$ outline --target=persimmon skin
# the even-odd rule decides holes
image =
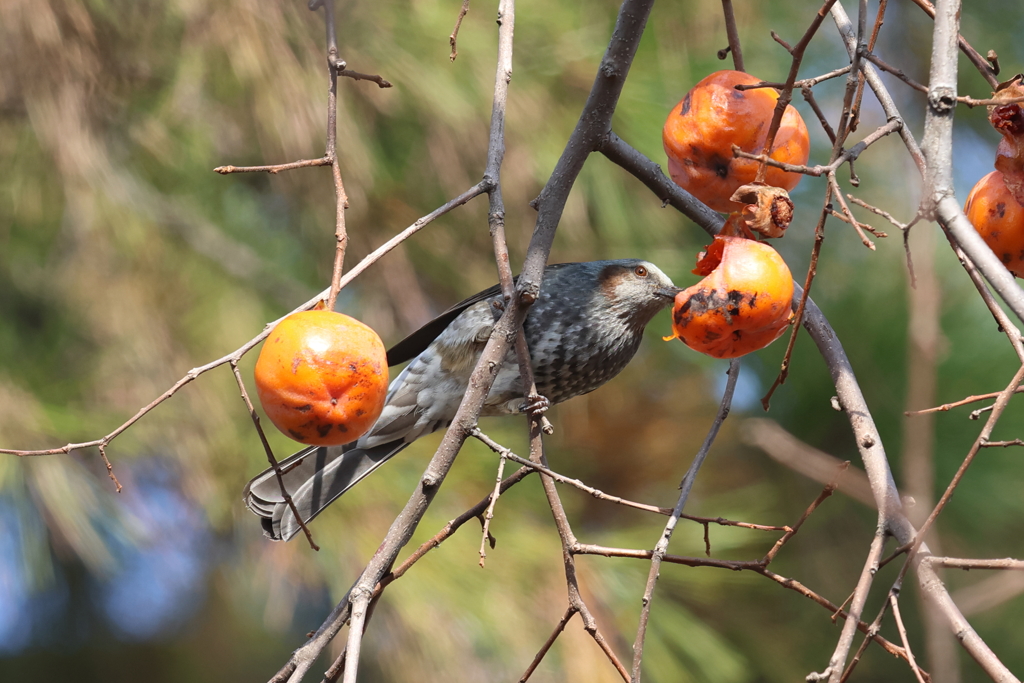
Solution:
[[[779,94],[772,87],[737,91],[734,86],[759,83],[760,79],[742,72],[725,70],[714,73],[701,80],[671,111],[663,128],[663,144],[668,157],[668,169],[673,180],[714,210],[727,213],[740,210],[742,205],[729,199],[737,189],[754,181],[759,163],[750,159],[734,158],[731,146],[736,145],[745,152],[759,154],[765,143]],[[806,164],[809,154],[809,134],[803,119],[795,108],[789,105],[784,112],[771,155],[777,161],[798,165]],[[791,190],[801,181],[803,175],[768,167],[765,184]]]
[[[255,378],[259,399],[269,419],[284,434],[304,444],[321,446],[340,445],[355,441],[372,427],[384,407],[388,384],[388,366],[385,347],[377,334],[368,326],[346,315],[326,310],[313,310],[293,314],[281,321],[266,339],[255,367]]]
[[[689,347],[716,358],[733,358],[764,348],[783,334],[793,318],[791,307],[794,288],[792,276],[782,257],[770,245],[741,237],[719,235],[700,257],[694,273],[707,277],[676,295],[672,318],[673,335],[665,339],[678,338]]]
[[[1007,189],[1019,203],[1024,202],[1024,135],[1015,140],[1002,139],[997,148],[995,163],[996,170],[1002,174],[1003,182]]]
[[[1024,278],[1024,207],[1015,198],[1004,182],[1003,174],[998,171],[993,171],[978,181],[969,194],[965,203],[964,211],[967,217],[989,247],[1004,264],[1016,277]]]

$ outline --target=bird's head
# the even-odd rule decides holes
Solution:
[[[672,303],[677,293],[681,291],[658,267],[648,261],[633,259],[604,262],[598,275],[598,288],[615,312],[636,322],[642,327],[647,324],[658,311]]]

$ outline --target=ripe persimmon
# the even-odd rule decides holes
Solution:
[[[1017,201],[1004,182],[1003,174],[998,171],[993,171],[978,181],[967,197],[964,210],[967,217],[989,247],[1004,264],[1015,276],[1024,278],[1024,205]]]
[[[783,334],[793,318],[791,307],[794,287],[790,271],[778,252],[767,244],[740,237],[719,235],[698,258],[697,266],[693,272],[707,277],[676,295],[672,317],[673,335],[664,339],[677,338],[691,348],[717,358],[733,358],[764,348]]]
[[[737,188],[754,182],[759,161],[733,157],[733,144],[748,153],[760,154],[766,141],[778,95],[772,87],[738,91],[734,86],[759,83],[760,79],[742,72],[725,70],[714,73],[701,80],[671,111],[663,128],[663,144],[668,157],[669,173],[675,182],[713,209],[722,212],[740,211],[742,205],[730,199]],[[798,165],[806,164],[809,153],[809,136],[804,120],[791,104],[785,109],[770,157],[778,161]],[[792,190],[801,181],[802,175],[768,167],[766,185]]]
[[[312,310],[289,315],[276,326],[265,341],[255,367],[255,378],[259,399],[268,417],[278,429],[291,438],[308,445],[340,445],[356,440],[374,425],[384,406],[388,383],[388,365],[385,348],[380,338],[370,327],[346,315],[326,310]]]

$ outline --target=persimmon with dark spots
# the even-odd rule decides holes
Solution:
[[[790,270],[778,252],[767,244],[740,237],[719,235],[699,257],[694,273],[707,277],[676,295],[672,318],[673,335],[664,339],[677,338],[691,348],[717,358],[733,358],[764,348],[783,334],[793,319],[792,304],[794,285]]]
[[[966,199],[964,211],[968,219],[995,254],[1016,277],[1024,278],[1024,207],[1004,183],[1004,175],[998,171],[993,171],[978,181]]]
[[[259,399],[269,419],[286,435],[304,444],[321,446],[340,445],[355,441],[374,425],[384,406],[388,384],[388,366],[384,344],[374,330],[361,322],[341,313],[325,310],[312,310],[289,315],[276,326],[265,341],[255,367],[255,378]]]
[[[734,86],[756,84],[761,80],[743,72],[725,70],[714,73],[701,80],[671,111],[663,128],[663,144],[668,157],[668,170],[674,181],[714,210],[727,213],[741,210],[742,205],[730,199],[737,188],[754,182],[759,162],[733,156],[733,144],[748,153],[760,154],[767,138],[778,96],[772,87],[738,91]],[[789,104],[784,112],[770,155],[773,160],[798,165],[806,164],[809,154],[809,137],[807,127],[797,110]],[[801,180],[802,174],[767,167],[766,185],[792,190]]]

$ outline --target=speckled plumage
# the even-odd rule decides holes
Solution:
[[[283,461],[284,481],[303,518],[309,520],[342,493],[417,438],[447,426],[454,417],[473,370],[500,313],[502,295],[495,287],[462,302],[389,351],[390,364],[415,356],[390,385],[385,407],[375,426],[353,446],[306,449]],[[615,260],[551,265],[546,271],[539,297],[528,312],[524,329],[539,393],[554,404],[594,390],[618,374],[634,356],[646,325],[657,312],[671,303],[677,288],[655,265],[639,260]],[[271,469],[249,482],[244,495],[248,507],[262,518],[267,535],[277,540],[290,538],[300,529],[284,500]],[[508,351],[480,415],[493,416],[522,413],[524,392],[513,349]]]

